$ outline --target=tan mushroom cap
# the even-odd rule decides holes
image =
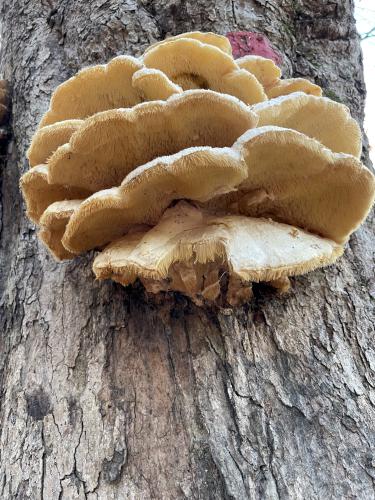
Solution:
[[[107,243],[121,236],[133,226],[144,223],[149,224],[156,223],[173,200],[186,198],[203,202],[217,195],[231,191],[246,178],[247,171],[246,166],[230,148],[203,148],[190,148],[171,156],[158,158],[130,173],[121,186],[96,193],[82,203],[69,222],[63,240],[63,246],[75,253],[80,253]]]
[[[53,184],[48,184],[48,167],[45,165],[39,165],[26,172],[20,179],[20,186],[26,203],[27,215],[34,223],[39,223],[40,217],[49,205],[57,201],[74,199],[79,198],[85,198],[91,195],[91,192],[80,188],[71,187]]]
[[[58,86],[52,95],[49,109],[41,120],[40,127],[68,119],[82,119],[101,111],[115,108],[133,106],[139,103],[141,99],[137,91],[132,85],[132,78],[134,73],[143,67],[142,63],[137,59],[129,56],[118,56],[105,65],[98,65],[82,69],[74,76]]]
[[[72,214],[79,206],[82,200],[69,200],[67,201],[59,201],[52,204],[45,210],[40,220],[41,228],[38,234],[39,237],[57,260],[71,259],[75,256],[65,249],[61,242],[62,237],[65,231],[66,226]]]
[[[83,120],[64,120],[38,129],[33,137],[27,153],[27,157],[31,167],[46,163],[47,160],[58,147],[68,142],[72,134],[83,124]]]
[[[348,107],[324,97],[318,97],[299,92],[269,100],[251,107],[259,117],[258,126],[273,125],[286,128],[291,128],[317,140],[334,152],[346,153],[360,158],[362,148],[361,131],[357,122],[352,118]]]
[[[259,56],[255,55],[248,55],[243,57],[235,60],[239,67],[248,71],[254,75],[261,84],[265,87],[272,85],[279,81],[281,74],[281,69],[275,64],[273,60]]]
[[[227,37],[210,32],[205,32],[195,31],[193,32],[188,32],[166,38],[165,40],[155,43],[149,46],[145,51],[145,53],[164,43],[169,42],[176,39],[185,38],[197,40],[203,43],[214,46],[221,50],[227,54],[232,55],[232,50],[231,45]]]
[[[318,85],[314,84],[308,80],[303,78],[292,78],[290,79],[283,79],[276,82],[265,89],[267,95],[269,99],[293,93],[294,92],[303,92],[310,95],[321,96],[322,94],[322,89]]]
[[[174,207],[166,211],[157,225],[148,231],[130,234],[112,243],[94,259],[93,269],[97,278],[102,279],[112,278],[125,285],[134,282],[136,278],[158,280],[171,279],[171,286],[173,290],[173,268],[175,264],[186,263],[193,274],[200,264],[218,263],[217,267],[226,267],[230,274],[245,281],[269,281],[304,273],[332,263],[342,254],[343,249],[333,241],[316,236],[290,226],[265,219],[232,215],[216,216],[196,208],[185,202],[180,202]],[[193,293],[197,293],[193,286]]]
[[[270,217],[276,220],[295,225],[343,244],[366,217],[374,201],[375,187],[375,176],[353,156],[332,153],[318,142],[294,130],[268,126],[247,131],[235,144],[233,149],[238,151],[248,166],[248,177],[239,187],[237,192],[214,201],[218,207],[237,211],[242,214],[254,217]]]
[[[232,145],[235,140],[247,130],[257,124],[257,116],[242,102],[230,96],[206,90],[196,90],[173,96],[166,101],[156,101],[143,103],[131,109],[113,110],[97,114],[86,120],[84,125],[72,136],[69,143],[60,147],[49,160],[49,183],[69,185],[93,191],[119,185],[129,172],[139,166],[161,156],[173,154],[189,147],[202,146],[223,147]]]
[[[166,75],[159,70],[147,68],[143,68],[134,73],[132,79],[132,86],[137,89],[139,94],[144,101],[161,100],[166,100],[174,94],[179,94],[183,92],[182,88],[170,81]]]
[[[151,49],[144,55],[143,60],[146,67],[159,69],[164,73],[174,82],[186,90],[193,88],[200,88],[209,89],[235,96],[247,104],[253,104],[267,99],[262,86],[258,81],[255,76],[245,70],[241,70],[232,57],[214,46],[202,43],[198,40],[179,38],[159,45]]]
[[[191,199],[203,202],[199,189],[207,189],[204,204],[212,208],[256,217],[265,216],[303,228],[342,243],[354,231],[367,215],[373,201],[375,188],[374,176],[354,157],[333,153],[316,141],[293,130],[276,127],[264,127],[248,131],[230,148],[215,149],[203,148],[187,150],[170,157],[157,159],[131,173],[120,187],[96,193],[85,201],[71,219],[62,243],[71,251],[79,253],[103,244],[125,233],[132,225],[142,223],[155,223],[173,199]],[[237,179],[242,176],[245,163],[248,175],[242,182]],[[229,193],[219,197],[220,189],[226,188]],[[223,172],[223,179],[215,170]],[[187,184],[189,177],[193,182]]]

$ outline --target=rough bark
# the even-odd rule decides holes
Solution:
[[[353,21],[353,0],[192,0],[90,0],[44,0],[2,0],[1,72],[12,88],[12,135],[7,160],[1,167],[0,354],[1,439],[0,498],[63,499],[234,498],[268,499],[375,498],[375,359],[374,330],[373,219],[353,236],[339,265],[293,280],[293,291],[282,297],[258,286],[253,301],[235,312],[199,309],[180,296],[172,296],[158,304],[146,300],[140,287],[126,289],[113,283],[94,283],[90,265],[92,255],[64,264],[55,263],[36,239],[35,227],[26,220],[18,186],[19,175],[26,169],[25,149],[54,87],[84,65],[105,61],[119,53],[139,54],[150,41],[195,28],[223,33],[235,30],[257,30],[265,33],[285,56],[284,67],[287,74],[312,76],[330,95],[348,104],[360,121],[363,116],[364,89],[359,42]]]

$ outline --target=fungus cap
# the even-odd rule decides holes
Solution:
[[[272,85],[279,81],[281,74],[281,69],[276,65],[272,59],[268,59],[260,56],[254,55],[248,55],[243,57],[235,60],[239,67],[248,71],[254,75],[261,84],[265,87]]]
[[[229,195],[225,205],[230,201],[235,204],[230,208],[236,210],[242,214],[254,217],[265,216],[303,228],[341,243],[345,242],[349,236],[366,217],[374,201],[375,185],[375,176],[353,156],[333,153],[318,142],[294,130],[271,126],[266,126],[247,131],[234,145],[233,149],[239,152],[248,166],[248,176],[233,196]]]
[[[180,38],[166,42],[151,49],[144,55],[143,60],[146,67],[159,69],[168,76],[171,80],[179,85],[185,90],[196,88],[205,88],[232,95],[241,99],[247,104],[253,104],[267,99],[262,86],[253,75],[239,68],[233,58],[216,47],[193,39]]]
[[[26,212],[28,217],[34,222],[38,224],[43,213],[49,205],[57,201],[84,198],[93,194],[89,191],[78,188],[53,184],[48,184],[48,167],[45,165],[39,165],[27,171],[20,179],[20,185],[26,204]]]
[[[214,148],[204,147],[187,149],[171,156],[158,158],[130,173],[120,187],[97,192],[82,203],[70,220],[63,238],[63,245],[76,254],[105,244],[127,232],[132,226],[143,223],[150,224],[156,223],[173,200],[188,199],[204,202],[218,195],[232,190],[245,179],[247,172],[246,166],[230,148]]]
[[[174,94],[178,94],[182,93],[182,88],[175,84],[162,72],[160,70],[147,68],[142,68],[133,74],[132,81],[133,87],[137,89],[139,94],[143,100],[147,101],[158,100],[166,100]]]
[[[69,222],[63,243],[72,252],[78,253],[103,244],[125,233],[132,225],[142,223],[155,223],[173,199],[192,199],[212,208],[256,217],[265,216],[303,228],[342,243],[367,215],[374,198],[374,176],[354,157],[333,153],[314,140],[294,130],[277,127],[263,127],[247,131],[231,148],[204,148],[188,149],[173,156],[157,159],[133,171],[124,181],[120,187],[98,192],[85,201]],[[227,186],[228,195],[219,196],[220,187]],[[197,189],[205,189],[205,201]],[[192,179],[193,183],[189,184],[188,179]]]
[[[258,126],[273,125],[285,128],[291,128],[317,140],[334,152],[340,152],[360,157],[362,149],[361,131],[357,122],[352,118],[348,107],[324,97],[318,97],[297,92],[258,104],[252,107],[253,111],[259,116]]]
[[[58,86],[52,95],[49,109],[41,120],[40,127],[46,126],[59,121],[70,119],[82,119],[104,110],[122,107],[133,106],[142,101],[137,91],[132,85],[132,78],[134,73],[143,67],[142,63],[137,59],[129,56],[118,56],[105,65],[98,65],[82,69],[74,76]]]
[[[94,259],[93,269],[97,278],[102,279],[112,278],[125,285],[133,282],[137,278],[156,280],[170,279],[170,288],[174,290],[173,267],[177,264],[185,263],[193,275],[198,271],[203,274],[199,266],[215,262],[217,269],[224,268],[231,276],[244,281],[269,281],[304,273],[334,262],[342,253],[342,247],[334,242],[289,226],[265,219],[252,218],[235,215],[216,216],[196,208],[185,202],[180,202],[174,207],[167,210],[157,225],[148,231],[130,234],[112,243]],[[189,295],[197,294],[196,285],[191,288]],[[190,279],[194,285],[198,280]]]
[[[71,253],[62,245],[61,240],[68,222],[72,214],[79,206],[82,200],[69,200],[67,201],[59,201],[52,204],[47,208],[40,219],[41,228],[38,234],[39,237],[55,258],[57,260],[71,259],[75,256]]]
[[[195,90],[171,97],[166,101],[156,101],[143,103],[131,109],[113,110],[97,114],[86,120],[84,124],[71,138],[69,144],[63,145],[53,154],[48,163],[49,167],[48,179],[50,183],[69,185],[83,188],[92,191],[118,186],[131,170],[160,156],[174,154],[188,147],[201,146],[223,147],[232,145],[235,140],[248,129],[255,126],[258,118],[246,105],[233,97],[206,90]]]
[[[293,78],[289,79],[283,79],[276,82],[272,85],[268,86],[265,90],[267,95],[269,99],[281,96],[290,94],[294,92],[303,92],[307,94],[318,96],[322,96],[322,89],[318,85],[314,84],[308,80],[303,78]]]
[[[151,45],[145,50],[145,54],[156,47],[167,42],[178,39],[184,38],[197,40],[203,43],[214,46],[221,50],[228,55],[232,55],[232,50],[231,45],[227,37],[210,32],[205,32],[195,31],[193,32],[188,32],[166,38],[165,40],[155,43]]]
[[[72,134],[83,124],[83,120],[64,120],[38,129],[33,137],[27,153],[27,157],[29,161],[30,167],[46,163],[46,162],[53,152],[60,146],[68,142]]]
[[[182,34],[154,45],[140,59],[121,55],[105,65],[86,68],[57,88],[28,151],[31,169],[20,179],[29,217],[42,226],[38,235],[58,260],[71,258],[84,251],[111,243],[95,260],[94,271],[100,279],[109,277],[126,285],[138,277],[150,292],[178,290],[200,305],[207,301],[237,305],[251,298],[251,281],[265,281],[283,292],[289,287],[288,276],[302,273],[334,261],[342,252],[342,245],[365,218],[375,198],[375,177],[357,160],[361,153],[361,131],[345,106],[321,97],[321,88],[302,78],[281,80],[281,71],[272,61],[256,56],[248,56],[234,62],[228,40],[212,33],[191,32]],[[231,38],[244,41],[248,51],[252,41],[261,43],[261,34],[237,33]],[[8,95],[0,80],[0,115],[5,111]]]

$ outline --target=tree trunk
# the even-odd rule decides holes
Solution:
[[[284,75],[311,76],[330,96],[347,103],[358,120],[363,118],[364,89],[360,48],[353,17],[353,0],[192,0],[43,0],[2,0],[2,50],[0,70],[10,84],[12,96],[12,137],[1,173],[0,346],[1,447],[0,492],[1,499],[191,499],[268,499],[375,498],[375,358],[373,301],[375,294],[373,268],[374,235],[370,221],[352,237],[343,257],[336,266],[293,280],[293,291],[281,297],[258,285],[251,303],[236,311],[199,309],[183,297],[173,294],[161,304],[146,299],[141,286],[126,288],[111,282],[95,283],[91,269],[92,254],[64,264],[56,264],[37,240],[35,227],[26,220],[18,186],[19,175],[27,169],[25,150],[55,86],[85,65],[103,62],[120,53],[139,55],[147,44],[171,34],[196,29],[221,33],[237,30],[262,31],[284,55]]]

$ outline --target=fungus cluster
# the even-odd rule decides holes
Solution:
[[[334,262],[341,254],[350,235],[366,217],[374,200],[375,176],[360,162],[361,132],[347,107],[322,96],[319,87],[304,79],[282,79],[280,70],[271,59],[249,55],[234,61],[229,41],[224,37],[211,33],[192,32],[176,36],[148,47],[142,57],[118,56],[107,64],[86,68],[56,88],[28,150],[29,169],[22,177],[20,182],[29,218],[39,226],[39,236],[57,260],[70,259],[89,250],[99,250],[92,267],[98,279],[112,279],[128,286],[138,278],[151,293],[175,290],[183,293],[200,305],[206,302],[237,305],[251,298],[251,282],[267,282],[279,290],[288,289],[288,278]]]

